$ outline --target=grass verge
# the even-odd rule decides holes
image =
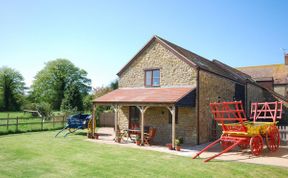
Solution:
[[[110,145],[88,142],[83,134],[74,135],[70,135],[66,138],[60,137],[54,138],[56,131],[42,132],[0,136],[0,148],[1,152],[0,157],[1,164],[0,165],[1,178],[10,177],[105,177],[246,177],[288,177],[288,172],[286,168],[260,165],[231,162],[213,161],[204,164],[201,160],[193,160],[189,158],[151,151],[122,147],[118,145]]]

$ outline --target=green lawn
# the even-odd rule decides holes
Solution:
[[[91,177],[246,177],[288,177],[288,173],[287,168],[230,162],[212,161],[208,163],[203,163],[202,160],[192,160],[191,158],[181,157],[163,153],[122,147],[118,145],[111,145],[99,144],[86,141],[86,137],[82,134],[68,136],[67,138],[60,137],[54,138],[56,131],[51,131],[47,132],[41,132],[0,136],[0,148],[1,152],[0,157],[0,178],[11,177]]]

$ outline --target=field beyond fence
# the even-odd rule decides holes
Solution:
[[[37,131],[52,130],[59,129],[63,128],[66,122],[66,116],[54,116],[50,119],[46,119],[39,117],[33,117],[31,113],[16,112],[8,113],[4,112],[6,113],[0,113],[0,135],[14,133],[30,132]]]

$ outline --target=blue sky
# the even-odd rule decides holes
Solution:
[[[46,1],[42,0],[28,0],[22,1],[0,0],[0,66],[12,67],[22,73],[28,87],[32,82],[33,78],[44,66],[45,62],[59,58],[65,58],[70,60],[77,66],[87,71],[92,81],[93,87],[106,85],[117,78],[116,74],[143,46],[153,35],[157,35],[211,60],[216,59],[234,67],[239,66],[262,65],[280,63],[284,62],[283,51],[279,48],[288,48],[288,10],[288,1],[250,0],[233,1],[225,0],[210,1],[206,0],[174,1],[155,1],[151,0],[141,1],[123,0],[119,1],[57,0]]]

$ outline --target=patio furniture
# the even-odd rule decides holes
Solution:
[[[148,144],[150,146],[151,145],[151,141],[152,141],[156,134],[156,128],[149,128],[149,132],[148,133],[144,133],[144,144]]]
[[[117,125],[117,133],[116,131],[114,141],[119,142],[120,143],[122,139],[123,141],[123,138],[126,134],[126,132],[127,134],[126,129],[122,130],[121,131],[119,125]]]

